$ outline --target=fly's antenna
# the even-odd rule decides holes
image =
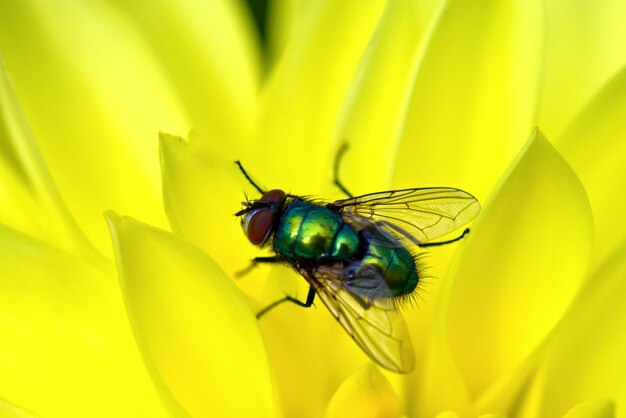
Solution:
[[[254,187],[260,193],[265,195],[265,191],[264,191],[252,180],[243,167],[239,160],[235,161],[235,162],[245,177]]]

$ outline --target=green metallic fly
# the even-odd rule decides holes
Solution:
[[[332,314],[367,355],[382,367],[397,373],[408,373],[414,368],[414,355],[405,323],[398,310],[398,302],[414,292],[422,276],[417,261],[416,249],[447,244],[457,241],[468,233],[468,228],[457,238],[441,242],[429,242],[458,229],[476,217],[480,210],[480,204],[472,195],[459,189],[439,187],[395,190],[373,193],[354,197],[338,179],[340,160],[347,147],[344,145],[337,154],[334,167],[334,184],[349,198],[326,203],[287,193],[278,189],[265,191],[251,179],[239,161],[236,162],[244,176],[262,194],[261,199],[243,202],[244,208],[235,214],[240,217],[244,233],[252,244],[268,248],[273,256],[253,258],[251,267],[259,263],[282,263],[293,267],[310,285],[305,302],[289,296],[276,301],[257,313],[257,319],[284,301],[304,307],[311,307],[317,294]]]

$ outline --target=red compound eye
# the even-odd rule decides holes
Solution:
[[[279,189],[275,189],[268,191],[263,194],[263,195],[260,199],[261,202],[280,202],[284,199],[286,195],[284,191]]]
[[[272,210],[263,208],[247,213],[242,220],[242,226],[245,234],[253,245],[262,245],[267,239],[271,230],[271,228],[275,218],[275,214]]]

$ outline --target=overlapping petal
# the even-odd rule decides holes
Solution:
[[[626,402],[626,361],[623,354],[626,339],[623,330],[626,319],[626,308],[623,302],[623,296],[626,292],[626,240],[616,250],[593,274],[587,284],[579,294],[576,301],[555,331],[553,340],[549,342],[542,368],[536,380],[533,395],[534,409],[530,410],[528,416],[537,415],[548,416],[561,413],[582,400],[593,399],[610,399],[619,406]],[[602,409],[609,411],[608,405]]]
[[[626,219],[623,215],[623,209],[626,204],[626,189],[623,184],[626,177],[626,127],[623,120],[626,113],[626,68],[624,68],[604,86],[572,122],[558,142],[558,147],[580,177],[590,198],[596,227],[596,261],[600,261],[612,253],[626,234]]]
[[[90,244],[68,211],[49,173],[14,92],[12,84],[0,56],[0,222],[20,231],[43,240],[76,255],[84,257],[101,266],[104,260]]]
[[[468,240],[451,280],[449,297],[442,306],[446,319],[445,327],[451,353],[466,383],[469,399],[476,403],[479,396],[489,398],[495,395],[484,392],[491,387],[499,393],[482,407],[491,412],[506,412],[525,381],[528,365],[522,363],[539,345],[562,316],[586,277],[593,244],[593,225],[589,204],[582,185],[570,167],[537,129],[497,188],[495,194],[486,205]],[[512,375],[519,375],[502,388],[498,384]]]
[[[213,148],[227,149],[235,143],[243,143],[252,141],[260,74],[259,48],[249,15],[243,3],[235,1],[171,0],[152,1],[149,8],[142,1],[115,1],[117,6],[141,33],[168,81],[176,93],[193,129],[201,132]],[[172,131],[164,123],[159,130],[186,134],[186,131]]]
[[[281,56],[291,38],[295,28],[299,27],[306,15],[307,6],[306,2],[301,2],[290,0],[275,0],[270,3],[268,3],[266,21],[267,50],[265,55],[268,66],[272,66]]]
[[[560,137],[575,116],[626,63],[626,50],[622,47],[626,34],[626,27],[623,23],[626,16],[626,3],[619,0],[579,0],[572,2],[557,0],[549,0],[545,2],[545,38],[546,42],[542,74],[542,95],[537,117],[539,124],[548,137],[556,139]]]
[[[172,412],[177,415],[238,417],[243,416],[270,417],[276,414],[273,386],[265,352],[255,320],[243,298],[223,271],[203,252],[168,233],[125,217],[109,214],[108,218],[112,234],[124,298],[132,326],[146,365]]]
[[[100,417],[167,416],[144,368],[129,327],[118,287],[113,279],[90,265],[47,244],[0,225],[0,331],[2,338],[0,345],[0,392],[2,396],[38,415],[50,417],[85,416]]]
[[[112,209],[139,216],[156,225],[165,225],[160,198],[158,151],[158,130],[185,131],[189,129],[188,119],[173,88],[141,33],[109,2],[96,0],[89,2],[21,0],[0,2],[0,47],[44,159],[67,205],[78,223],[101,251],[110,251],[107,232],[101,217],[103,210]]]
[[[284,51],[272,71],[263,89],[257,134],[257,153],[254,158],[260,162],[255,169],[258,176],[268,181],[279,182],[287,190],[316,194],[329,189],[330,172],[327,168],[335,152],[329,145],[336,128],[336,117],[364,52],[380,18],[385,5],[385,1],[349,2],[338,2],[331,0],[308,3],[306,14],[298,27],[294,27]]]
[[[395,162],[418,62],[430,29],[429,23],[436,11],[437,2],[390,1],[387,5],[358,67],[340,113],[337,130],[334,136],[337,150],[341,141],[351,145],[342,163],[342,179],[352,193],[361,194],[373,191],[389,189],[395,168]]]
[[[539,92],[543,42],[543,7],[541,1],[472,2],[451,0],[445,3],[440,12],[417,72],[398,156],[394,187],[439,186],[453,186],[470,191],[483,201],[509,162],[521,147],[535,123],[535,115]]]

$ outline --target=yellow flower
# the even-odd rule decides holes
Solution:
[[[625,5],[551,1],[467,2],[454,1],[274,2],[270,8],[265,66],[246,8],[235,1],[159,1],[146,8],[140,2],[11,0],[0,3],[0,52],[4,58],[0,91],[0,416],[255,416],[429,416],[612,417],[626,405],[625,319],[626,223],[621,206],[626,203],[625,128],[626,92]],[[260,267],[234,283],[232,276],[260,252],[247,243],[233,215],[244,195],[257,196],[231,161],[238,159],[266,186],[335,199],[340,195],[331,183],[330,166],[338,145],[346,139],[352,145],[342,168],[342,180],[357,194],[392,188],[446,185],[462,188],[478,196],[484,207],[467,240],[428,252],[430,280],[418,308],[405,310],[417,360],[415,371],[402,377],[376,369],[325,310],[282,306],[256,323],[253,312],[286,293],[304,296],[307,284],[287,267]]]

